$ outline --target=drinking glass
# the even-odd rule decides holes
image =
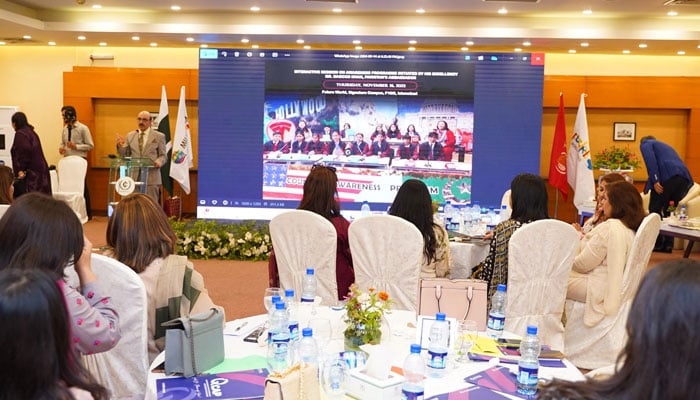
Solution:
[[[316,341],[321,354],[327,349],[327,348],[332,336],[332,328],[330,320],[325,318],[316,318],[309,320],[308,327],[312,328],[313,332],[313,337]]]
[[[280,288],[276,287],[265,288],[264,299],[264,305],[269,315],[271,308],[272,310],[272,297],[275,296],[281,296],[282,292]]]
[[[348,368],[347,363],[337,355],[336,356],[326,360],[323,364],[321,375],[321,380],[322,386],[328,398],[332,400],[345,398],[346,389],[345,389],[348,372]]]
[[[459,322],[456,344],[457,356],[456,361],[461,362],[468,362],[469,358],[468,354],[470,350],[476,342],[478,335],[478,330],[476,321],[470,320],[464,320]]]

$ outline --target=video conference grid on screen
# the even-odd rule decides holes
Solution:
[[[422,179],[428,186],[435,201],[465,203],[473,199],[485,204],[498,204],[512,177],[519,172],[538,172],[542,110],[543,54],[496,54],[267,50],[230,49],[201,49],[199,75],[199,131],[198,218],[235,219],[269,219],[283,210],[296,208],[301,198],[304,180],[314,165],[334,166],[339,179],[338,190],[343,210],[351,214],[358,211],[363,201],[369,201],[373,210],[382,211],[391,203],[402,182],[408,179]]]

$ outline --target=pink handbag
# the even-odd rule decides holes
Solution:
[[[476,320],[479,331],[485,331],[487,319],[487,282],[483,280],[468,279],[424,278],[419,281],[418,311],[419,315],[434,315],[438,312],[444,312],[446,316],[460,320]]]

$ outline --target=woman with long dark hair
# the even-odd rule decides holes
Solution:
[[[632,303],[626,324],[627,342],[618,359],[618,367],[613,375],[605,379],[589,379],[583,382],[555,381],[539,390],[538,398],[543,400],[568,399],[628,399],[643,400],[700,399],[700,363],[697,359],[697,350],[700,346],[700,306],[700,262],[684,259],[664,262],[651,268],[644,277]]]
[[[7,205],[11,204],[13,200],[14,186],[13,187],[14,179],[14,175],[10,167],[4,165],[0,165],[0,205]]]
[[[549,218],[548,211],[548,196],[545,182],[538,176],[527,173],[516,175],[511,184],[511,200],[512,210],[510,219],[501,222],[494,228],[488,254],[484,261],[483,261],[473,269],[472,278],[486,280],[488,284],[488,299],[495,292],[498,284],[507,284],[508,276],[508,246],[510,238],[514,232],[524,224],[543,219]]]
[[[445,229],[440,225],[434,222],[432,202],[427,186],[422,181],[415,179],[409,179],[402,184],[390,208],[389,214],[400,217],[412,223],[422,234],[424,243],[423,250],[423,261],[421,267],[420,278],[449,277],[449,269],[450,257],[448,235]]]
[[[13,169],[22,189],[15,195],[20,195],[26,192],[32,192],[36,191],[51,194],[51,186],[49,170],[42,148],[40,140],[32,125],[28,123],[26,115],[22,112],[17,112],[12,115],[11,119],[12,125],[15,131],[15,136],[11,150]]]
[[[15,269],[0,265],[0,346],[3,356],[0,366],[0,399],[12,400],[16,399],[31,400],[38,399],[65,400],[108,399],[107,391],[99,385],[82,365],[80,360],[71,349],[72,338],[68,315],[62,293],[52,273],[38,269]]]

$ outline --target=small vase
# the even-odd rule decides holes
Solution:
[[[366,344],[380,344],[382,335],[381,326],[381,320],[376,328],[370,332],[368,332],[364,324],[354,323],[349,323],[344,334],[344,346],[346,351],[361,351],[360,346]]]

